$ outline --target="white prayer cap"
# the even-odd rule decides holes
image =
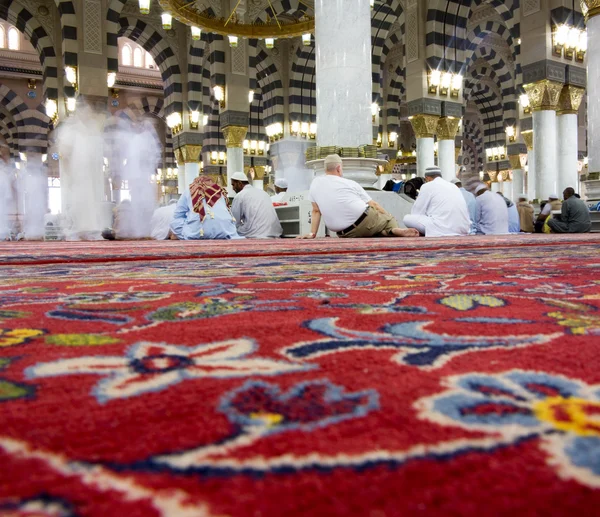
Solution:
[[[481,182],[476,186],[475,191],[476,193],[482,190],[487,190],[488,188],[488,186],[484,183]]]
[[[451,183],[455,184],[462,183],[460,179],[458,178],[453,178],[451,181]]]
[[[279,179],[276,179],[274,184],[275,186],[283,189],[287,189],[288,187],[288,182],[286,179],[282,178],[277,178]]]
[[[231,179],[232,181],[235,180],[243,182],[249,182],[249,181],[246,175],[242,172],[236,172],[232,174]]]
[[[557,194],[553,193],[548,196],[548,199],[559,199],[559,196]]]
[[[438,167],[428,167],[425,171],[424,175],[426,176],[424,177],[431,176],[441,176],[442,174],[441,169]]]
[[[520,195],[519,193],[518,199],[522,199],[527,200],[527,195],[525,193],[521,193]]]

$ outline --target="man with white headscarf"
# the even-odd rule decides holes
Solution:
[[[469,234],[471,223],[466,202],[461,192],[451,183],[443,179],[441,171],[438,167],[430,167],[425,170],[425,183],[422,187],[409,215],[405,216],[403,222],[407,228],[414,228],[427,237],[456,236]]]
[[[277,178],[274,183],[274,186],[276,194],[270,197],[273,203],[278,203],[282,201],[287,191],[288,187],[288,181],[283,178]]]
[[[479,183],[475,189],[476,201],[477,208],[476,215],[477,234],[509,234],[508,210],[505,202],[503,198],[490,192],[485,183]]]

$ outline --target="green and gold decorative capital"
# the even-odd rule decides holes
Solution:
[[[438,122],[440,118],[438,115],[419,114],[411,117],[409,119],[412,125],[416,138],[433,138],[436,133]]]
[[[558,82],[552,81],[548,79],[545,79],[534,83],[527,84],[523,86],[528,96],[531,107],[533,111],[556,110],[559,104],[560,95],[564,85]]]
[[[600,0],[581,0],[581,4],[582,10],[587,19],[600,15]]]
[[[520,155],[510,155],[508,156],[510,165],[513,170],[518,170],[522,168],[520,160]]]
[[[558,114],[577,114],[585,92],[584,88],[571,85],[565,85],[562,89],[560,96],[558,110]]]
[[[436,132],[438,140],[454,140],[456,136],[460,122],[460,118],[450,117],[440,117],[437,123]]]
[[[522,130],[521,135],[528,150],[529,151],[533,150],[533,133],[532,129],[527,131],[523,131]]]
[[[231,125],[222,129],[225,139],[227,148],[241,148],[247,132],[248,128],[245,126],[235,126]]]
[[[498,181],[498,177],[499,173],[496,171],[488,171],[488,175],[491,183],[494,183]]]
[[[510,177],[509,172],[508,170],[502,170],[498,172],[497,180],[500,181],[508,181]]]
[[[176,157],[179,164],[192,163],[197,163],[200,161],[200,157],[202,149],[201,145],[186,144],[176,149]]]

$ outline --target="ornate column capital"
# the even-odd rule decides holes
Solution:
[[[510,164],[510,165],[512,169],[517,169],[517,170],[522,168],[520,159],[520,155],[510,155],[508,156]]]
[[[600,15],[600,0],[581,0],[581,4],[582,10],[588,19],[598,15]]]
[[[491,183],[494,183],[498,181],[498,176],[499,172],[495,171],[488,171],[488,175]]]
[[[437,115],[422,114],[418,114],[408,118],[410,119],[416,138],[433,138],[436,132],[438,121],[441,118]]]
[[[559,100],[558,114],[577,114],[585,92],[584,88],[571,85],[565,85],[562,89]]]
[[[440,117],[437,123],[436,131],[438,140],[454,140],[458,131],[460,120],[459,118],[451,117]]]
[[[177,161],[179,164],[192,163],[197,163],[200,161],[200,157],[202,149],[201,145],[186,144],[182,146],[175,150]]]
[[[225,139],[227,148],[241,148],[247,132],[248,128],[245,126],[237,126],[231,125],[222,129]]]
[[[548,79],[544,79],[534,83],[526,84],[523,86],[528,96],[533,111],[552,110],[556,110],[559,103],[560,94],[564,85],[563,83],[557,82]]]
[[[522,136],[528,151],[534,150],[533,149],[533,132],[534,131],[531,130],[527,131],[523,131],[521,132],[521,136]]]

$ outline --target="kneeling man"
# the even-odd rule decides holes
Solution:
[[[301,238],[315,238],[322,215],[327,228],[336,232],[339,237],[348,238],[386,236],[384,237],[418,237],[418,232],[411,229],[401,229],[392,215],[385,211],[379,204],[372,200],[362,187],[354,181],[342,177],[342,160],[339,155],[330,155],[325,158],[325,175],[317,177],[311,183],[309,198],[312,202],[312,208],[311,232]]]
[[[414,228],[427,237],[434,237],[468,235],[470,231],[471,222],[467,204],[463,195],[453,184],[443,179],[441,171],[438,167],[430,167],[425,170],[425,183],[422,187],[409,215],[404,216],[404,224],[409,228]]]

